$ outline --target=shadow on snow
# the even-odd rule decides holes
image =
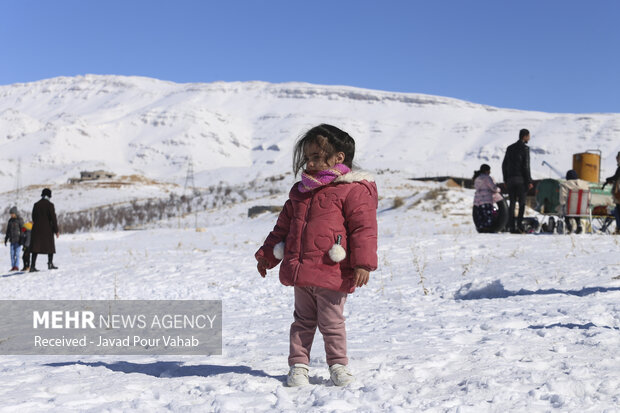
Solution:
[[[17,272],[13,272],[1,275],[0,274],[0,278],[5,278],[14,276],[18,275],[22,275],[26,273],[23,271],[19,271]]]
[[[492,299],[506,298],[520,296],[543,295],[550,295],[557,294],[570,295],[582,297],[598,293],[603,293],[607,292],[620,291],[620,287],[585,287],[580,290],[569,290],[549,289],[532,291],[524,289],[517,291],[512,291],[506,290],[500,280],[496,280],[486,286],[478,289],[471,290],[472,283],[469,283],[460,288],[454,295],[455,300],[469,300]]]
[[[532,325],[527,328],[534,329],[543,329],[560,327],[561,328],[575,329],[588,330],[592,328],[603,328],[616,330],[620,330],[620,328],[616,327],[602,326],[598,326],[591,322],[585,324],[565,323],[557,323],[545,326],[546,325]]]
[[[184,365],[180,362],[158,362],[141,364],[121,361],[112,363],[96,362],[86,362],[79,361],[75,362],[68,362],[50,363],[45,365],[51,367],[61,367],[75,365],[80,365],[94,367],[104,367],[115,372],[132,373],[138,373],[160,378],[169,378],[195,376],[204,377],[209,377],[229,373],[249,375],[257,377],[273,378],[282,382],[286,380],[286,375],[271,375],[261,370],[255,370],[247,366],[198,365]]]

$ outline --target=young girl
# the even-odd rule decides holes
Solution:
[[[478,232],[488,232],[493,224],[493,205],[496,201],[501,200],[500,189],[494,182],[490,175],[490,166],[486,164],[482,164],[479,170],[474,172],[474,177],[473,175],[475,190],[473,216],[475,225]]]
[[[377,268],[377,229],[376,212],[378,200],[377,189],[372,175],[358,171],[351,171],[356,143],[347,133],[331,125],[323,124],[311,129],[296,143],[293,156],[293,167],[295,175],[303,168],[301,181],[294,185],[273,230],[255,255],[259,272],[264,278],[268,269],[274,268],[280,261],[280,280],[282,284],[294,287],[295,300],[294,319],[290,331],[289,373],[287,379],[287,386],[309,385],[308,377],[310,352],[317,325],[323,337],[330,376],[335,385],[344,386],[353,381],[353,376],[347,368],[346,335],[343,309],[347,294],[368,283],[369,273]]]

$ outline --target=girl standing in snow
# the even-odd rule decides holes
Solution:
[[[377,227],[376,212],[378,200],[377,189],[372,176],[364,172],[351,170],[356,144],[349,134],[331,125],[323,124],[309,130],[294,146],[293,167],[295,175],[304,168],[300,181],[294,185],[273,229],[255,255],[259,273],[265,278],[266,271],[280,263],[280,280],[282,284],[294,287],[295,300],[294,319],[290,331],[289,373],[287,379],[287,386],[299,386],[309,384],[308,376],[310,351],[317,325],[323,337],[331,380],[338,386],[348,385],[354,379],[347,367],[346,331],[343,310],[347,295],[368,282],[370,271],[377,269]]]
[[[486,164],[482,164],[479,170],[474,172],[474,183],[475,191],[473,213],[473,217],[476,228],[480,232],[488,232],[493,223],[493,205],[496,201],[501,200],[500,189],[494,182],[490,175],[490,166]]]

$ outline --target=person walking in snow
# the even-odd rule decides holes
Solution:
[[[23,220],[18,213],[17,207],[13,207],[9,210],[10,216],[6,229],[4,244],[7,245],[7,242],[10,242],[10,249],[11,267],[10,271],[19,271],[19,256],[21,247],[20,240],[21,228],[23,224]]]
[[[377,268],[377,220],[376,213],[378,202],[377,187],[371,174],[358,170],[352,170],[356,142],[349,134],[332,125],[322,124],[311,129],[297,141],[294,149],[293,168],[295,175],[302,169],[301,181],[294,185],[273,229],[255,255],[258,271],[264,278],[267,271],[280,263],[279,277],[282,284],[294,287],[294,320],[290,329],[289,371],[286,384],[291,387],[310,384],[308,379],[310,352],[317,326],[322,335],[331,379],[336,386],[344,386],[355,380],[348,367],[345,321],[343,310],[347,295],[368,283],[369,273]]]
[[[491,167],[486,164],[482,164],[479,170],[474,172],[473,176],[475,191],[473,213],[473,217],[476,228],[479,232],[488,232],[493,225],[494,216],[493,213],[493,204],[502,198],[500,194],[500,189],[495,183],[490,175]]]
[[[618,166],[614,175],[607,178],[602,188],[609,184],[613,186],[612,193],[616,204],[613,212],[616,222],[616,228],[615,233],[616,235],[620,234],[620,153],[619,151],[616,157],[617,165]]]
[[[530,160],[528,143],[530,139],[530,132],[526,129],[521,129],[519,133],[519,140],[515,143],[507,147],[504,159],[502,165],[503,178],[508,190],[510,204],[509,209],[509,227],[512,233],[517,232],[521,233],[525,232],[522,222],[524,215],[527,191],[533,188],[532,178],[530,172]],[[516,203],[519,202],[519,207],[517,220],[514,219]]]
[[[59,234],[54,205],[50,200],[52,193],[50,189],[46,188],[42,190],[41,199],[34,204],[32,215],[33,226],[31,236],[31,246],[30,250],[32,254],[30,272],[36,272],[36,262],[38,254],[48,254],[48,269],[58,269],[53,263],[53,254],[57,251],[55,250],[54,233],[58,239]]]

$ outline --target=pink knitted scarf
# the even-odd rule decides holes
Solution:
[[[298,190],[303,193],[308,192],[330,183],[340,176],[347,174],[350,170],[345,164],[337,164],[328,169],[320,171],[312,175],[305,172],[302,173],[301,177],[301,181],[298,186]]]

